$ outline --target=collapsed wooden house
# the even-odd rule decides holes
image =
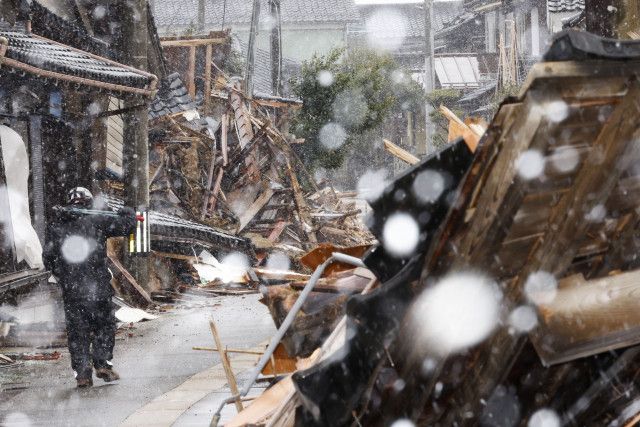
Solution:
[[[434,202],[422,207],[407,205],[394,208],[410,213],[433,211],[447,199],[446,212],[427,234],[428,226],[421,227],[422,239],[415,254],[394,265],[382,245],[364,258],[368,266],[383,282],[367,295],[352,295],[346,305],[346,322],[340,322],[318,354],[310,358],[313,366],[296,372],[272,405],[246,420],[274,426],[297,425],[389,425],[399,419],[409,419],[420,425],[525,425],[536,411],[549,408],[561,425],[634,425],[638,419],[637,400],[640,394],[634,378],[640,364],[638,319],[635,313],[638,266],[638,198],[636,194],[640,153],[637,140],[640,123],[638,74],[640,70],[640,43],[605,40],[585,33],[569,32],[558,34],[542,62],[534,66],[518,97],[504,101],[469,163],[461,140],[422,162],[388,187],[374,212],[383,220],[395,209],[383,198],[410,191],[412,173],[429,164],[439,166],[458,149],[458,160],[452,163],[465,173]],[[522,305],[536,307],[538,326],[529,333],[517,333],[505,320],[498,323],[489,337],[477,345],[445,355],[415,346],[427,324],[412,329],[408,311],[425,289],[431,289],[452,271],[479,271],[499,283],[503,316]],[[526,281],[539,272],[552,276],[554,298],[536,302],[526,297]],[[378,239],[381,230],[372,229]]]

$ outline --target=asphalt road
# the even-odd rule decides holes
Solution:
[[[0,370],[0,384],[24,384],[28,387],[16,395],[0,393],[0,425],[95,426],[116,426],[130,414],[156,397],[174,388],[191,376],[220,362],[218,354],[191,350],[193,346],[214,346],[208,322],[211,317],[215,318],[223,343],[228,347],[249,348],[270,338],[276,329],[266,307],[258,302],[258,295],[206,298],[206,307],[180,308],[171,313],[162,314],[158,319],[136,324],[131,337],[124,333],[125,339],[116,341],[114,365],[123,378],[116,383],[108,384],[94,378],[94,388],[77,390],[69,362],[69,357],[65,350],[62,358],[56,361],[27,362],[23,366]]]

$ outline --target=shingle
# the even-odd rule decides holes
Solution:
[[[335,22],[345,23],[359,21],[359,15],[353,0],[281,0],[281,19],[284,24],[291,23],[316,22],[320,23]],[[212,0],[205,3],[205,22],[208,29],[221,29],[231,24],[247,24],[251,22],[252,0]],[[157,25],[169,29],[181,30],[191,27],[197,27],[198,0],[163,0],[155,2],[154,12]],[[261,0],[261,22],[266,22],[269,14],[269,8],[267,0]]]
[[[547,0],[547,4],[549,12],[562,12],[583,11],[585,8],[585,0]]]
[[[64,45],[41,38],[30,33],[9,30],[0,32],[0,36],[7,38],[9,42],[6,57],[32,66],[40,69],[88,79],[100,82],[145,89],[150,82],[150,78],[126,68]]]
[[[418,37],[423,38],[425,34],[425,17],[423,4],[386,4],[384,5],[363,5],[358,7],[366,31],[373,31],[382,37]],[[453,21],[463,13],[462,7],[463,1],[447,1],[445,2],[434,2],[432,11],[433,15],[434,33],[444,28],[449,22]]]
[[[151,104],[149,114],[150,119],[157,118],[168,114],[197,109],[196,104],[189,95],[178,73],[173,73],[160,81],[158,91],[155,98]]]
[[[153,211],[149,211],[149,225],[152,236],[157,235],[165,237],[174,237],[180,240],[186,238],[196,239],[212,246],[238,250],[248,254],[253,255],[253,247],[250,241],[244,238],[229,234],[221,230],[202,224],[175,216]],[[123,200],[107,195],[103,195],[109,209],[117,211],[124,206]]]

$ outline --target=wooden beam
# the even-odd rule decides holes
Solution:
[[[535,342],[544,343],[536,348],[545,365],[565,362],[570,360],[640,343],[640,311],[637,307],[640,303],[640,269],[629,272],[593,280],[585,280],[581,274],[564,279],[558,283],[558,291],[553,301],[538,306],[541,324],[536,334],[541,337]]]
[[[210,197],[210,205],[209,210],[214,211],[217,203],[218,197],[218,193],[220,193],[221,182],[223,177],[224,171],[224,169],[220,168],[212,191]]]
[[[231,390],[232,394],[238,396],[235,402],[236,408],[238,412],[241,412],[243,409],[235,376],[231,367],[226,351],[220,349],[224,348],[221,341],[216,325],[212,318],[209,322],[210,327],[215,343],[220,355],[222,364]]]
[[[206,45],[205,61],[204,90],[204,110],[206,115],[209,111],[209,107],[211,102],[211,74],[212,52],[212,45]]]
[[[189,95],[193,98],[195,98],[196,91],[195,80],[196,52],[196,46],[191,46],[189,52],[189,58],[187,82],[188,89]]]
[[[138,293],[142,298],[150,304],[154,304],[150,296],[144,288],[138,284],[136,280],[126,269],[120,262],[119,260],[112,256],[108,256],[109,264],[114,267],[117,273],[121,274],[126,280]]]
[[[383,139],[384,146],[385,150],[394,156],[407,163],[411,165],[414,165],[420,162],[420,159],[387,139]]]
[[[227,144],[228,132],[229,117],[227,113],[222,115],[221,132],[221,149],[223,161],[223,166],[227,166],[228,162],[228,148]]]
[[[203,38],[199,39],[185,39],[175,40],[161,39],[160,43],[162,47],[187,47],[210,46],[220,44],[224,44],[230,39],[226,38],[212,38],[210,39]]]

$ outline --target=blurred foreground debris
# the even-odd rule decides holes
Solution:
[[[443,108],[461,138],[401,174],[372,205],[371,231],[383,245],[375,246],[363,257],[372,281],[380,284],[361,293],[356,270],[333,272],[321,280],[282,342],[288,353],[304,365],[265,392],[226,425],[390,425],[405,418],[418,425],[540,425],[533,420],[548,419],[552,425],[635,425],[640,394],[634,379],[639,367],[640,320],[636,314],[638,265],[638,150],[640,43],[611,41],[571,30],[557,35],[544,59],[532,69],[517,98],[505,100],[485,132],[481,123],[465,122]],[[386,221],[400,213],[410,215],[416,223],[419,236],[412,251],[397,251],[384,233]],[[297,298],[295,282],[265,289],[265,300],[278,324]],[[440,191],[425,198],[431,187],[416,186],[425,175],[440,177]]]

